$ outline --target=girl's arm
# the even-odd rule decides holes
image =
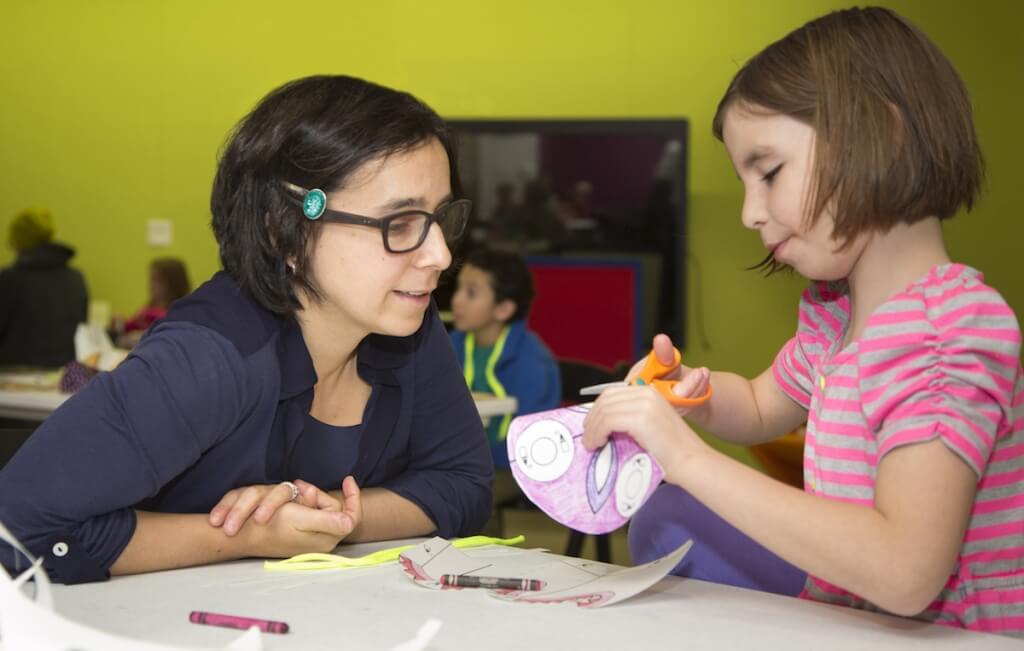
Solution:
[[[690,409],[678,409],[678,413],[719,438],[740,445],[750,445],[767,442],[790,432],[806,420],[807,412],[784,393],[776,383],[771,367],[752,380],[727,372],[711,372],[705,368],[692,368],[680,366],[677,375],[666,379],[677,379],[676,392],[681,396],[696,397],[704,394],[709,382],[712,389],[712,398],[702,406]],[[653,339],[653,351],[666,366],[674,361],[674,350],[671,339],[667,335],[659,334]],[[641,360],[631,370],[627,378],[633,378],[640,370],[646,360]]]
[[[776,383],[770,367],[752,380],[727,372],[710,372],[710,383],[713,390],[711,399],[705,404],[686,413],[686,418],[717,437],[738,445],[753,445],[773,440],[791,431],[807,420],[807,412],[783,393]]]
[[[938,439],[895,449],[884,457],[878,469],[874,506],[866,506],[824,499],[780,483],[710,448],[677,460],[670,470],[674,481],[730,523],[784,559],[811,574],[854,593],[895,614],[909,616],[919,614],[934,600],[950,577],[962,545],[974,499],[977,475]]]

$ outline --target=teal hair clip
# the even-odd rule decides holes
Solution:
[[[322,216],[326,209],[326,194],[320,189],[315,188],[308,191],[303,200],[302,206],[303,214],[310,220],[316,220]]]

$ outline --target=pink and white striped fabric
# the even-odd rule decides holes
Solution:
[[[858,340],[838,351],[851,311],[845,283],[817,283],[806,291],[801,300],[797,335],[782,348],[774,363],[774,378],[786,394],[809,411],[804,461],[805,490],[818,496],[866,505],[873,504],[877,468],[881,457],[896,447],[939,438],[979,476],[976,499],[956,569],[945,589],[920,617],[937,623],[1024,637],[1024,377],[1021,366],[1021,332],[1013,312],[997,292],[984,284],[981,272],[955,263],[934,268],[927,276],[875,309]],[[874,610],[864,599],[811,576],[801,597]]]

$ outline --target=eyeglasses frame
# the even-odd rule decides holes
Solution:
[[[289,188],[305,193],[302,203],[302,210],[305,217],[311,221],[323,220],[325,222],[372,227],[380,230],[385,250],[390,253],[397,254],[412,252],[419,248],[425,241],[433,224],[440,224],[440,214],[456,205],[467,205],[466,215],[458,235],[453,237],[452,241],[458,240],[464,233],[472,203],[470,199],[457,199],[443,205],[439,210],[432,212],[421,210],[407,210],[377,218],[326,208],[326,193],[318,187],[307,191],[288,183]],[[393,221],[411,215],[421,215],[427,218],[427,226],[423,228],[417,241],[413,246],[398,251],[391,247],[388,237],[388,228]]]

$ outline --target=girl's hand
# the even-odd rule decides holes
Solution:
[[[707,391],[710,380],[710,370],[705,367],[693,368],[680,364],[675,370],[662,378],[666,380],[675,380],[679,383],[674,388],[674,393],[682,397],[695,398],[704,395]],[[675,351],[672,341],[668,335],[658,334],[653,338],[652,349],[660,362],[667,366],[672,364],[675,358]],[[631,382],[642,370],[646,362],[646,357],[633,365],[626,377],[626,382]],[[681,417],[695,407],[675,407],[676,411]]]
[[[273,557],[286,557],[308,552],[330,552],[359,525],[363,517],[359,487],[352,476],[347,476],[342,484],[343,502],[307,482],[295,481],[300,490],[300,503],[285,502],[265,525],[252,519],[247,520],[240,533],[251,555]],[[311,501],[315,502],[313,508],[304,504]]]
[[[226,535],[233,536],[238,533],[250,518],[258,524],[267,524],[282,506],[291,502],[291,489],[284,483],[264,485],[255,485],[234,489],[225,494],[210,512],[209,519],[210,524],[215,527],[222,527]],[[296,502],[301,505],[311,508],[324,508],[331,510],[338,501],[311,484],[297,478],[294,482],[299,491]],[[355,480],[349,477],[345,481],[350,481],[355,487]],[[358,507],[358,487],[356,487],[356,498]]]
[[[706,444],[680,417],[676,410],[656,391],[649,387],[639,386],[628,386],[606,390],[602,393],[584,420],[583,444],[589,450],[597,449],[606,443],[612,432],[626,433],[655,458],[663,470],[668,481],[679,484],[680,468],[689,460],[707,449]]]

